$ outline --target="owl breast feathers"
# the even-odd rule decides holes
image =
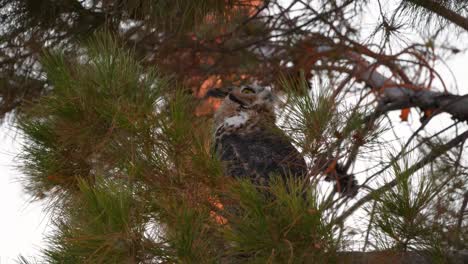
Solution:
[[[289,139],[275,124],[274,106],[273,102],[274,98],[270,91],[258,86],[243,86],[232,89],[226,96],[222,104],[215,114],[215,129],[214,133],[215,153],[223,163],[224,173],[229,176],[248,179],[259,185],[266,185],[274,174],[284,177],[296,177],[305,178],[307,174],[307,166],[303,157],[291,143]]]

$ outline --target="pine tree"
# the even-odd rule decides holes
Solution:
[[[0,1],[2,20],[6,26],[1,33],[0,90],[0,115],[15,110],[15,121],[27,140],[21,157],[25,190],[35,198],[48,201],[54,227],[42,256],[45,263],[333,263],[346,261],[346,250],[383,251],[385,261],[394,262],[392,253],[407,253],[410,258],[427,258],[436,263],[447,263],[455,250],[466,250],[467,166],[463,154],[467,137],[468,101],[465,95],[458,95],[447,88],[437,91],[433,84],[444,79],[433,69],[438,57],[459,51],[456,45],[442,43],[441,33],[449,34],[451,29],[466,30],[466,4],[462,1],[402,1],[390,15],[379,4],[381,21],[368,41],[361,41],[354,17],[361,15],[368,1],[295,1],[285,4],[280,1],[76,1],[26,0]],[[310,181],[307,195],[300,192],[304,183],[291,180],[273,179],[266,192],[248,181],[231,179],[223,175],[222,165],[212,151],[210,116],[220,101],[204,98],[208,90],[255,81],[271,86],[282,102],[278,107],[279,124],[308,161]],[[400,122],[407,122],[410,109],[419,110],[421,126],[407,139],[394,144],[387,139],[392,127],[388,112],[401,110]],[[411,23],[421,28],[421,21],[429,21],[431,28],[425,42],[399,47],[404,41],[398,42],[405,12],[418,17]],[[340,196],[323,181],[338,171],[355,173],[361,187],[356,198]],[[453,123],[433,133],[426,129],[441,113],[448,113],[453,119]],[[362,245],[355,243],[356,236],[364,241]]]

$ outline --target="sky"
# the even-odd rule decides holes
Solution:
[[[39,256],[41,247],[45,246],[44,234],[50,231],[50,220],[45,210],[44,204],[36,202],[30,203],[29,198],[23,191],[21,184],[18,179],[21,174],[16,167],[18,160],[17,156],[20,152],[21,146],[24,142],[20,136],[12,127],[11,122],[5,122],[0,127],[0,206],[2,214],[0,218],[0,264],[11,263],[15,263],[19,254],[28,257]],[[459,94],[468,94],[468,53],[458,54],[451,59],[446,61],[447,65],[439,64],[435,67],[444,77],[449,87],[453,87],[458,83],[459,90]],[[468,43],[468,37],[465,33],[461,38],[457,39],[455,44]],[[399,112],[391,115],[398,119]],[[435,119],[433,125],[437,126],[439,121]]]
[[[0,207],[2,213],[0,217],[0,264],[13,263],[19,254],[26,256],[35,256],[39,255],[39,248],[44,245],[43,234],[46,232],[49,220],[44,210],[43,204],[36,202],[30,204],[30,198],[23,191],[21,184],[18,179],[21,174],[16,167],[18,163],[17,156],[21,149],[21,144],[24,142],[19,135],[15,132],[10,123],[5,123],[0,126]]]

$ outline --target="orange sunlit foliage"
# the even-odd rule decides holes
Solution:
[[[432,109],[427,109],[429,110],[425,110],[424,113],[424,117],[427,118],[431,117],[433,114],[434,110]]]
[[[264,2],[263,0],[237,0],[233,6],[232,5],[232,9],[225,13],[223,18],[227,20],[231,20],[239,13],[245,13],[249,15],[247,16],[251,16],[255,15],[258,9]],[[216,15],[210,14],[209,14],[205,16],[204,21],[206,23],[210,23],[215,22],[217,18]],[[227,2],[231,2],[233,1],[227,0],[225,1]]]
[[[216,223],[220,225],[224,225],[228,223],[228,220],[224,217],[218,214],[214,211],[210,211],[210,216]],[[222,203],[215,199],[211,198],[209,198],[209,201],[216,209],[221,211],[224,210],[224,206]]]
[[[208,90],[222,87],[226,82],[235,84],[239,80],[243,80],[249,77],[245,74],[228,74],[226,75],[211,75],[200,79],[196,77],[191,78],[186,82],[194,84],[198,82],[202,84],[193,86],[194,92],[197,98],[204,98]],[[235,6],[232,9],[232,14],[225,14],[225,19],[229,21],[234,18],[237,13],[246,13],[249,17],[255,15],[259,7],[263,4],[264,0],[246,0],[242,1],[237,1]],[[198,116],[208,115],[214,112],[221,104],[221,100],[214,98],[205,98],[197,108],[195,114]],[[198,53],[196,57],[198,63],[203,65],[210,66],[214,65],[223,58],[214,57],[214,55],[206,55]],[[219,45],[223,43],[223,39],[221,35],[226,33],[226,28],[222,27],[219,30],[220,36],[214,38],[213,45]],[[205,19],[206,24],[215,20],[214,16],[208,15]],[[199,40],[195,34],[191,34],[191,39],[196,42],[202,42],[205,40]]]
[[[401,110],[401,112],[400,117],[402,121],[408,121],[408,117],[410,112],[410,108],[405,108]]]
[[[234,9],[242,9],[247,10],[247,11],[249,15],[250,16],[254,15],[257,11],[257,9],[265,2],[262,0],[247,0],[243,1],[239,1],[239,6]]]

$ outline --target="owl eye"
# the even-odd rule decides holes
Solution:
[[[251,88],[247,87],[243,89],[242,92],[242,93],[247,94],[255,94],[255,90],[254,90]]]

